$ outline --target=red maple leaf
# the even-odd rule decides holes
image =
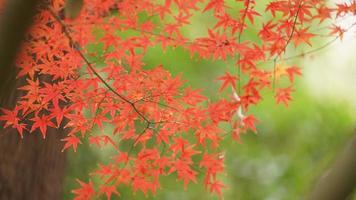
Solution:
[[[14,109],[13,111],[2,108],[1,107],[1,111],[5,114],[4,115],[0,115],[0,121],[5,121],[4,129],[5,128],[11,126],[14,128],[16,128],[21,137],[22,139],[23,137],[23,130],[26,128],[24,123],[20,123],[20,119],[17,117],[18,113],[17,109]]]
[[[226,188],[226,186],[220,181],[215,181],[209,184],[210,186],[210,192],[214,192],[218,194],[220,197],[221,198],[222,198],[222,194],[221,190],[222,188]]]
[[[310,46],[312,46],[310,40],[312,38],[316,35],[312,33],[309,33],[308,30],[309,28],[305,28],[300,30],[295,30],[295,34],[293,36],[294,43],[295,47],[299,46],[302,43],[306,43]]]
[[[229,74],[231,73],[225,72],[225,75],[217,78],[217,80],[219,80],[223,81],[221,88],[220,86],[220,91],[222,91],[229,85],[231,85],[235,90],[236,81],[238,80],[237,76],[233,76]]]
[[[291,66],[293,67],[290,67],[286,69],[285,70],[290,81],[293,82],[294,82],[294,76],[297,75],[302,75],[302,73],[299,67],[295,66]]]
[[[256,133],[257,131],[255,124],[259,121],[252,115],[250,115],[243,118],[243,123],[244,127],[251,130]]]
[[[62,150],[62,152],[66,149],[72,146],[75,153],[78,145],[79,144],[81,144],[81,142],[79,138],[73,135],[70,136],[63,139],[61,139],[61,141],[65,141],[66,142]]]
[[[78,189],[72,190],[72,194],[73,193],[76,195],[74,199],[75,200],[89,200],[95,195],[95,191],[93,187],[93,183],[90,179],[89,183],[87,183],[83,182],[78,179],[77,178],[77,182],[80,184],[80,188]]]
[[[52,122],[51,121],[51,117],[46,115],[43,115],[39,117],[37,116],[30,120],[34,122],[31,128],[30,132],[32,132],[36,129],[39,128],[41,133],[44,139],[46,136],[47,126],[55,128],[56,127],[54,123]]]
[[[331,30],[330,35],[334,35],[337,34],[338,36],[338,38],[339,36],[342,41],[343,37],[343,36],[346,31],[346,30],[340,27],[341,26],[333,25],[331,28]]]
[[[117,194],[115,195],[119,196],[119,192],[117,191],[115,186],[111,185],[112,186],[106,186],[104,185],[100,187],[99,193],[104,193],[106,196],[108,200],[110,200],[112,195],[113,194]]]
[[[291,87],[286,87],[288,88],[281,88],[277,89],[277,91],[275,97],[278,104],[283,103],[284,103],[287,108],[289,101],[291,101],[292,100],[291,93],[293,90]]]

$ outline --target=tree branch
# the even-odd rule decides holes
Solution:
[[[294,18],[293,25],[291,33],[288,38],[284,47],[283,48],[276,56],[273,60],[273,78],[273,89],[275,89],[276,81],[276,66],[278,58],[283,52],[285,52],[287,47],[291,41],[294,34],[298,17],[302,4],[302,1],[301,1],[298,6],[298,9],[296,13]]]
[[[131,105],[131,106],[134,110],[147,124],[151,124],[152,122],[140,111],[139,111],[134,102],[131,101],[126,97],[119,93],[107,83],[101,75],[97,72],[89,61],[78,47],[77,43],[74,41],[69,32],[67,26],[63,22],[56,14],[53,10],[54,9],[49,8],[49,10],[51,14],[62,27],[64,34],[69,41],[70,45],[73,46],[73,47],[89,68],[93,73],[108,89],[122,100],[127,103]]]

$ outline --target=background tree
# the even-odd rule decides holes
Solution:
[[[30,197],[36,199],[61,199],[62,185],[64,170],[64,162],[65,154],[60,152],[61,145],[60,140],[60,130],[52,129],[48,130],[48,135],[47,140],[43,140],[39,134],[26,134],[22,139],[15,129],[1,129],[0,134],[0,199],[27,199]],[[2,9],[0,28],[0,103],[1,107],[14,107],[18,98],[24,93],[16,89],[25,83],[25,78],[16,79],[16,75],[17,70],[14,66],[15,57],[23,41],[25,33],[35,12],[35,8],[41,1],[33,0],[14,0],[4,2]]]

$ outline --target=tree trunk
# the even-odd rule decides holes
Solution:
[[[46,139],[42,139],[41,133],[25,134],[22,140],[16,130],[9,128],[3,130],[3,124],[0,124],[0,199],[9,200],[24,200],[28,199],[45,200],[52,200],[61,199],[62,185],[64,175],[65,159],[65,154],[61,152],[62,144],[60,140],[63,136],[60,131],[53,129],[48,129]],[[6,9],[1,17],[0,32],[0,107],[13,108],[17,99],[22,94],[16,88],[23,84],[24,80],[16,80],[16,70],[13,64],[17,51],[20,47],[26,28],[30,25],[32,16],[34,13],[35,7],[39,1],[35,0],[8,0]]]
[[[323,175],[316,184],[314,188],[310,193],[307,199],[310,200],[343,200],[349,198],[356,189],[356,131],[354,131],[354,136],[350,140],[346,146],[342,153],[340,153],[336,160],[330,168]]]

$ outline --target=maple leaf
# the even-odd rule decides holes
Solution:
[[[177,153],[179,151],[183,151],[184,147],[188,144],[190,143],[186,140],[182,138],[174,138],[174,144],[171,145],[170,148],[174,153]]]
[[[119,164],[120,163],[124,163],[128,162],[129,158],[127,153],[121,152],[123,153],[119,153],[121,154],[115,156],[113,159],[115,162]]]
[[[277,104],[284,103],[287,108],[288,106],[288,102],[292,100],[291,93],[294,90],[290,87],[286,87],[288,88],[281,88],[277,89],[275,97],[277,102]]]
[[[22,56],[22,59],[18,61],[17,65],[19,66],[19,71],[16,77],[17,78],[24,77],[22,76],[28,75],[32,80],[34,77],[34,75],[36,71],[40,71],[39,70],[37,66],[36,67],[33,60],[27,57],[31,57],[28,55],[19,55]]]
[[[90,179],[89,183],[82,182],[78,178],[77,181],[80,185],[80,187],[81,188],[70,191],[76,195],[74,199],[75,200],[89,200],[95,195],[95,191],[93,185],[93,183]]]
[[[219,80],[223,81],[223,83],[221,87],[220,86],[220,91],[222,91],[229,85],[231,85],[235,90],[236,81],[238,80],[237,76],[233,76],[229,74],[231,73],[225,72],[225,75],[217,78],[217,80]]]
[[[252,24],[254,24],[254,16],[261,16],[260,14],[251,8],[249,9],[244,9],[240,10],[240,14],[243,16],[247,16],[247,17],[251,23]]]
[[[1,121],[5,121],[5,126],[4,124],[5,129],[7,127],[18,123],[19,119],[17,116],[18,115],[18,111],[14,110],[14,111],[2,108],[1,107],[1,111],[5,114],[1,115],[0,114],[0,119]]]
[[[187,88],[185,91],[184,98],[183,96],[183,101],[188,104],[193,106],[205,100],[207,98],[201,95],[199,90],[192,90],[191,88]]]
[[[103,187],[102,185],[99,191],[99,193],[104,193],[106,196],[108,200],[110,200],[112,195],[112,194],[116,194],[118,196],[120,195],[118,191],[117,191],[115,186],[111,185],[112,186],[107,186],[103,185]]]
[[[157,6],[156,12],[158,13],[162,21],[163,18],[164,19],[166,14],[171,14],[170,6],[171,4],[171,0],[165,0],[165,1],[164,5],[161,6]]]
[[[143,176],[136,176],[132,178],[132,184],[131,184],[134,191],[141,190],[147,198],[148,191],[153,189],[153,184]]]
[[[99,169],[93,172],[93,174],[98,175],[99,175],[99,178],[102,179],[107,176],[111,175],[113,172],[113,166],[112,164],[106,165],[99,164]]]
[[[62,150],[62,152],[66,149],[72,146],[75,153],[78,145],[79,144],[81,144],[81,142],[79,138],[73,135],[70,136],[63,139],[61,139],[61,141],[65,141],[66,142]]]
[[[223,171],[224,169],[224,157],[220,154],[210,154],[204,153],[203,156],[202,160],[200,161],[199,166],[202,167],[206,168],[209,173],[209,174],[213,175]],[[209,184],[208,182],[207,184]]]
[[[273,73],[269,74],[275,78],[277,80],[284,76],[287,76],[291,83],[293,83],[295,75],[302,75],[300,68],[296,66],[287,67],[283,64],[276,64],[276,67]]]
[[[18,132],[19,133],[21,138],[23,138],[23,130],[24,130],[26,125],[24,123],[20,123],[20,118],[18,117],[18,113],[17,109],[14,109],[13,111],[2,108],[1,107],[1,111],[5,114],[4,115],[0,115],[0,121],[5,121],[4,129],[5,128],[11,126],[14,128],[16,128]]]
[[[257,133],[257,129],[256,129],[255,125],[258,121],[253,115],[249,115],[249,116],[244,117],[242,121],[243,122],[243,126],[248,129],[252,130],[253,132]]]
[[[298,14],[297,16],[299,20],[299,21],[303,22],[302,23],[308,19],[305,17],[312,17],[311,8],[313,7],[307,4],[299,3],[299,6],[297,3],[296,6],[298,10]]]
[[[293,84],[294,80],[294,76],[296,75],[300,75],[301,76],[302,74],[300,68],[297,67],[297,66],[294,66],[290,67],[285,70],[289,79]]]
[[[206,139],[210,139],[212,141],[212,145],[216,147],[219,140],[218,132],[219,134],[220,130],[214,125],[209,125],[211,126],[200,127],[196,132],[196,133],[198,140],[199,144],[201,144],[205,145],[205,141]]]
[[[89,138],[89,142],[90,144],[94,144],[100,147],[101,147],[100,141],[101,143],[102,137],[100,136],[90,136]]]
[[[174,17],[178,25],[179,24],[181,26],[185,24],[190,24],[189,20],[192,15],[190,14],[186,14],[186,15],[182,13],[179,13],[178,16],[176,16]]]
[[[225,6],[224,4],[224,0],[211,0],[206,6],[203,10],[203,12],[205,12],[211,9],[217,10],[218,11],[222,10]]]
[[[312,46],[310,40],[312,38],[316,35],[312,33],[309,33],[307,32],[309,28],[305,28],[300,30],[295,30],[295,34],[293,36],[294,46],[296,47],[300,45],[302,43],[306,43],[310,46]]]
[[[317,15],[312,18],[319,18],[320,20],[319,24],[320,22],[321,24],[324,20],[329,19],[331,15],[332,9],[328,8],[323,5],[318,8],[317,9],[318,15]]]
[[[225,100],[221,100],[219,101],[214,103],[210,103],[208,109],[210,116],[211,120],[215,123],[216,123],[220,121],[229,121],[231,118],[231,110],[235,109],[234,108],[234,104],[232,104],[229,102]]]
[[[189,146],[183,149],[181,157],[183,158],[181,159],[189,159],[194,155],[201,153],[201,151],[198,151],[193,148],[197,145],[192,145],[190,146]]]
[[[218,194],[220,197],[221,198],[222,198],[222,194],[221,190],[222,188],[226,188],[226,186],[220,181],[215,181],[209,184],[210,186],[210,192],[214,192]]]
[[[178,177],[178,179],[183,179],[184,189],[186,189],[189,182],[191,181],[195,183],[196,183],[196,176],[197,172],[191,169],[190,165],[189,165],[191,161],[190,161],[179,159],[179,160],[175,162],[169,172],[170,173],[177,171]]]
[[[336,4],[337,6],[336,10],[337,12],[336,17],[341,16],[347,14],[349,12],[351,12],[356,13],[356,3],[355,1],[351,1],[353,2],[350,2],[350,5],[346,4],[348,3]]]
[[[54,117],[56,118],[57,128],[60,126],[63,119],[63,118],[68,116],[70,109],[68,107],[60,108],[59,106],[55,106],[52,108],[48,110],[51,112],[51,118]]]
[[[283,64],[276,64],[276,66],[274,70],[270,75],[275,79],[278,80],[283,76],[287,75],[286,68]]]
[[[263,39],[268,39],[272,37],[275,37],[276,33],[273,30],[273,28],[275,28],[277,24],[273,24],[272,20],[271,22],[270,20],[267,24],[263,24],[262,30],[259,30],[261,31],[257,34]]]
[[[47,126],[55,128],[56,127],[54,123],[52,122],[51,121],[51,116],[45,115],[43,115],[39,117],[37,116],[30,120],[34,122],[31,128],[30,132],[32,132],[38,128],[39,128],[42,135],[45,140],[47,130]]]
[[[342,41],[343,37],[343,36],[346,31],[346,30],[341,28],[340,26],[335,25],[334,24],[331,28],[330,36],[331,35],[337,34],[338,36],[338,38],[339,36]]]

